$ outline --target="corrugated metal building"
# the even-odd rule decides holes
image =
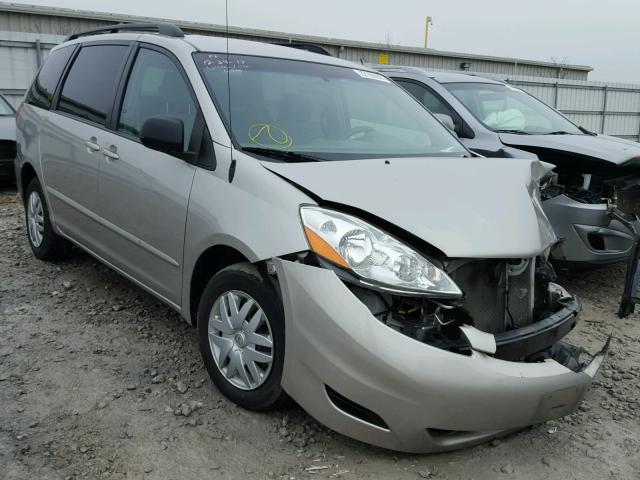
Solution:
[[[448,52],[429,49],[406,47],[287,33],[230,27],[229,32],[232,37],[269,42],[300,42],[320,45],[338,57],[358,62],[377,63],[383,58],[390,64],[421,67],[431,70],[466,71],[505,80],[526,90],[565,113],[569,118],[591,130],[636,140],[640,140],[640,86],[586,81],[592,67],[576,65],[561,65],[547,62]],[[188,33],[211,35],[223,35],[227,32],[224,26],[200,23],[36,6],[0,2],[0,92],[17,104],[49,49],[74,32],[120,22],[167,21],[177,24]]]
[[[0,93],[6,94],[14,100],[21,96],[48,50],[66,36],[79,31],[120,22],[167,21],[177,24],[187,32],[210,35],[225,35],[225,26],[201,23],[55,8],[0,2]],[[229,27],[230,36],[251,40],[271,42],[300,42],[317,44],[324,47],[335,56],[358,62],[375,63],[386,57],[389,64],[408,65],[437,69],[464,70],[510,75],[519,75],[586,80],[591,68],[587,66],[571,65],[559,65],[554,63],[439,51],[430,49],[397,46],[270,31]]]

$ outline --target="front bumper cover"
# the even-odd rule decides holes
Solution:
[[[332,271],[275,258],[275,263],[284,301],[286,325],[285,361],[282,384],[286,392],[320,422],[341,433],[368,443],[395,450],[418,453],[449,450],[474,444],[526,426],[567,415],[576,409],[602,360],[602,354],[585,371],[575,372],[553,360],[536,363],[508,362],[474,351],[468,356],[448,352],[414,340],[380,323]],[[376,425],[338,407],[329,397],[332,391],[384,421],[382,425]]]
[[[609,216],[606,203],[596,204],[582,203],[574,200],[565,195],[559,195],[543,202],[543,209],[554,229],[560,241],[551,254],[553,259],[571,264],[603,265],[626,261],[632,253],[634,238],[632,233],[625,225]]]

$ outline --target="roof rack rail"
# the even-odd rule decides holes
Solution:
[[[115,33],[124,31],[145,32],[153,32],[166,36],[180,38],[184,37],[184,32],[176,25],[168,23],[123,23],[121,24],[116,24],[80,32],[71,35],[66,38],[65,41],[73,40],[82,37],[110,33]]]
[[[275,45],[283,46],[303,50],[322,55],[329,56],[333,56],[327,49],[319,45],[309,43],[297,42],[279,42]]]

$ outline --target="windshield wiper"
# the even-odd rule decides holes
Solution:
[[[566,131],[558,130],[560,131],[554,131],[546,133],[544,134],[547,135],[572,135],[572,134]]]
[[[498,129],[494,131],[498,133],[507,133],[525,135],[529,135],[529,133],[525,131],[521,130],[513,129]]]
[[[584,134],[593,136],[597,136],[597,133],[590,131],[587,129],[581,126],[578,126],[578,127]]]
[[[300,162],[314,162],[325,161],[325,159],[293,151],[289,151],[262,147],[241,147],[242,151],[253,153],[285,161]]]

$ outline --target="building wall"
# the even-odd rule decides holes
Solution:
[[[590,130],[640,141],[640,86],[587,82],[588,67],[554,65],[549,63],[452,53],[412,48],[254,30],[230,27],[230,36],[250,40],[273,42],[294,41],[313,43],[323,46],[335,56],[356,62],[378,63],[381,53],[387,55],[389,64],[414,66],[434,70],[461,71],[461,64],[467,64],[468,72],[505,80],[526,90],[566,114],[572,120]],[[0,92],[17,105],[49,50],[69,34],[122,21],[140,21],[152,19],[58,9],[46,14],[38,14],[28,11],[28,7],[10,6],[0,2]],[[176,22],[188,33],[223,35],[227,32],[223,27],[189,22]],[[38,12],[46,12],[50,10],[37,8]]]
[[[59,36],[5,31],[0,28],[0,94],[4,95],[12,104],[17,105],[31,82],[41,63],[46,57],[50,49],[65,37]]]
[[[261,30],[246,29],[232,26],[229,30],[233,36],[250,40],[273,42],[297,41],[317,44],[322,46],[338,57],[357,62],[378,63],[380,54],[386,54],[390,64],[407,65],[436,69],[461,70],[463,64],[469,71],[501,74],[522,75],[586,80],[591,67],[568,65],[556,65],[552,63],[440,51],[436,50],[374,43]],[[13,4],[0,1],[0,31],[54,35],[63,37],[75,32],[119,22],[163,21],[162,19],[55,8]],[[164,20],[179,24],[186,32],[210,35],[224,35],[228,31],[224,26],[192,22]]]

